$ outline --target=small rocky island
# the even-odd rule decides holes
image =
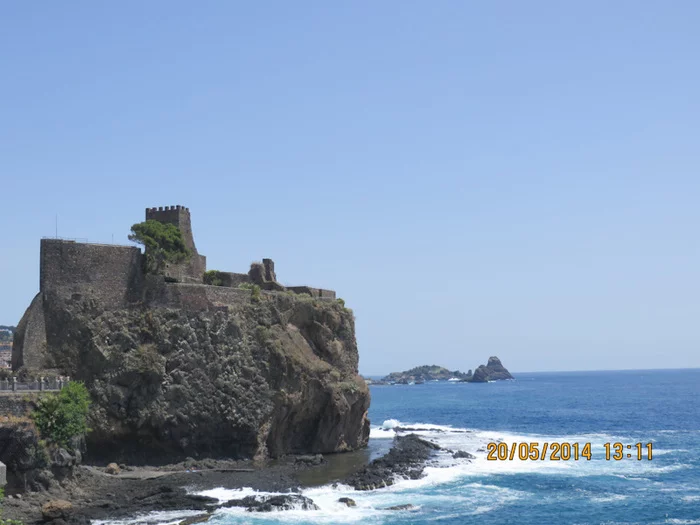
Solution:
[[[471,369],[466,374],[457,370],[453,371],[436,365],[426,365],[413,368],[403,372],[394,372],[377,381],[369,381],[369,384],[420,384],[430,381],[440,381],[471,382],[480,383],[498,380],[515,379],[502,364],[498,357],[493,356],[488,359],[487,365],[480,365],[473,373]]]

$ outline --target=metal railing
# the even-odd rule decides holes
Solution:
[[[14,392],[59,391],[70,382],[70,378],[41,378],[38,380],[26,382],[19,382],[16,377],[0,380],[0,391],[8,392],[9,391]]]
[[[134,247],[139,247],[134,244],[124,244],[112,242],[108,242],[92,241],[86,238],[70,238],[51,236],[45,236],[41,239],[52,240],[57,240],[73,242],[77,243],[86,244],[108,246]]]

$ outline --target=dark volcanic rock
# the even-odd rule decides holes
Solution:
[[[513,379],[513,377],[501,363],[497,356],[490,357],[486,366],[481,365],[475,370],[471,379],[471,382],[486,382],[496,380],[500,380]]]
[[[18,421],[0,423],[0,462],[6,463],[7,471],[7,484],[6,488],[9,493],[28,490],[44,490],[48,489],[73,472],[74,467],[80,464],[82,457],[80,450],[83,445],[82,440],[78,439],[71,440],[69,450],[55,445],[47,445],[41,440],[33,423],[22,419]]]
[[[312,466],[322,465],[325,461],[322,454],[317,454],[315,455],[307,455],[297,456],[295,459],[295,464],[299,465]]]
[[[468,452],[459,450],[460,451],[456,451],[453,455],[453,458],[457,459],[464,458],[469,459],[473,459],[476,457]]]
[[[345,497],[338,498],[338,502],[343,503],[348,507],[355,507],[357,503],[353,499]]]
[[[397,436],[394,441],[394,445],[386,455],[373,461],[366,467],[348,478],[345,483],[353,487],[357,490],[371,490],[392,485],[396,477],[414,479],[418,479],[422,476],[426,461],[437,451],[442,449],[436,444],[423,439],[414,434],[403,436]]]
[[[416,508],[414,505],[410,504],[404,504],[402,505],[398,505],[384,508],[383,510],[391,510],[395,511],[406,510],[412,510]]]
[[[343,452],[366,446],[369,433],[368,409],[370,400],[368,387],[358,374],[358,356],[352,311],[333,301],[324,301],[286,293],[265,293],[255,296],[250,291],[208,286],[161,284],[145,290],[142,301],[114,306],[104,303],[96,296],[46,291],[30,309],[33,315],[43,315],[46,334],[45,358],[50,367],[85,383],[93,399],[87,451],[95,458],[134,464],[163,461],[203,454],[235,458],[276,457],[286,454],[309,454]]]
[[[306,510],[319,510],[318,506],[309,498],[298,494],[285,494],[266,497],[250,496],[241,499],[231,500],[220,506],[224,508],[237,507],[245,507],[248,512],[266,512],[297,509]]]

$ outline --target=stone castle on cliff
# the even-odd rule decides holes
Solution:
[[[316,299],[336,299],[335,291],[305,286],[284,286],[278,283],[272,259],[263,259],[262,263],[253,263],[248,273],[239,273],[218,271],[207,273],[206,257],[198,253],[194,242],[189,207],[176,206],[146,208],[146,219],[175,225],[181,232],[185,245],[191,254],[184,262],[166,265],[163,275],[151,275],[146,272],[145,255],[139,247],[88,243],[54,238],[43,238],[40,245],[40,288],[20,322],[15,333],[12,358],[13,371],[23,367],[36,370],[53,367],[46,355],[47,339],[46,305],[49,300],[78,301],[89,299],[105,309],[116,310],[142,304],[199,311],[223,309],[249,295],[250,291],[240,285],[256,285],[268,293],[289,291],[298,294],[307,294]]]

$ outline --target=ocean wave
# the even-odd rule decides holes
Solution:
[[[92,525],[171,525],[180,523],[185,518],[197,515],[202,514],[202,511],[181,510],[182,511],[156,511],[139,515],[126,519],[94,520],[90,521]]]
[[[381,523],[385,520],[389,520],[399,512],[420,513],[424,508],[443,509],[456,506],[460,507],[460,516],[477,515],[492,511],[526,496],[526,493],[512,489],[477,482],[464,485],[444,485],[449,477],[453,476],[448,469],[435,469],[424,478],[417,480],[399,480],[394,485],[373,491],[357,491],[346,485],[327,485],[301,490],[303,495],[313,500],[320,510],[306,511],[299,509],[260,514],[247,512],[242,508],[224,508],[216,511],[214,515],[224,517],[227,521],[245,516],[245,520],[250,523],[267,522],[272,519],[277,522],[312,523],[353,523],[362,522]],[[247,496],[268,496],[274,493],[256,491],[250,488],[235,489],[217,488],[211,490],[199,491],[195,494],[213,497],[222,502]],[[413,504],[413,509],[403,511],[387,510],[390,506]],[[353,498],[357,506],[349,508],[338,500],[343,497]],[[439,490],[431,490],[430,486],[443,485]]]
[[[420,422],[404,422],[397,419],[387,419],[382,425],[372,428],[371,439],[393,438],[399,430],[429,438],[448,450],[463,450],[476,456],[474,460],[454,460],[450,454],[442,453],[425,470],[426,477],[419,481],[425,485],[448,483],[460,477],[534,473],[574,476],[606,475],[642,481],[648,476],[659,475],[690,467],[685,464],[660,465],[656,462],[646,460],[626,459],[619,461],[605,460],[604,452],[606,442],[632,442],[637,440],[629,436],[601,432],[555,435],[532,434],[464,428]],[[496,442],[515,443],[568,443],[591,444],[592,460],[581,459],[568,461],[536,460],[521,460],[516,456],[513,460],[495,461],[487,460],[487,444]],[[662,456],[682,451],[681,449],[654,450]]]
[[[595,503],[607,503],[621,501],[627,500],[628,496],[620,494],[609,494],[611,495],[590,498],[588,501]]]

